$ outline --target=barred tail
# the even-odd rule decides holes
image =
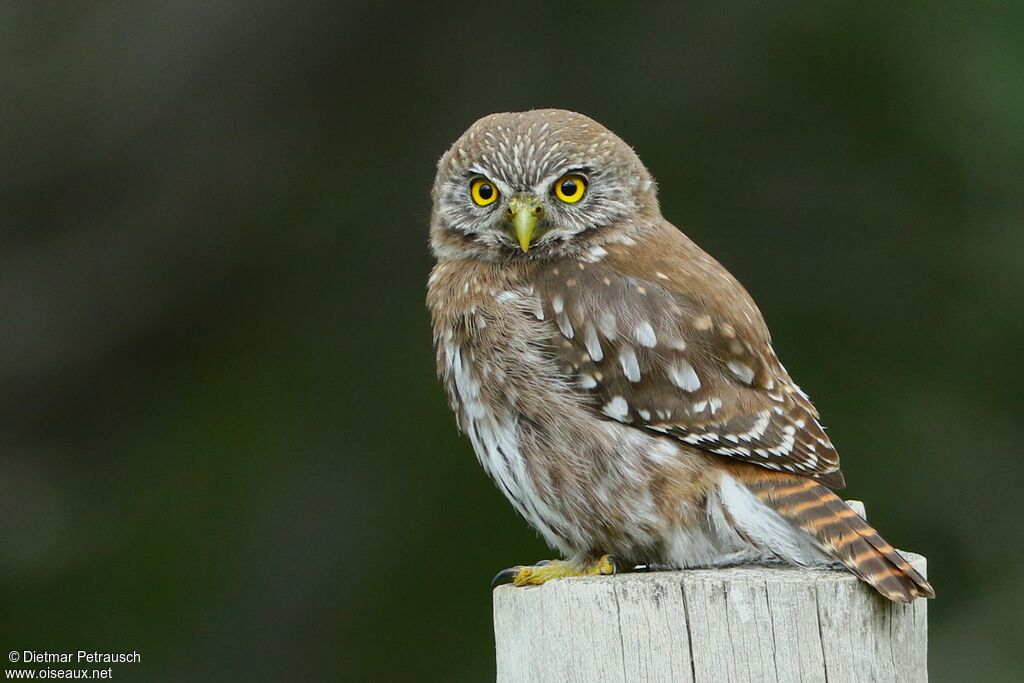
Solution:
[[[853,573],[873,587],[886,598],[898,602],[909,602],[918,597],[934,598],[934,590],[921,574],[852,509],[826,487],[806,478],[772,474],[765,476],[759,472],[759,476],[746,476],[742,479],[749,491],[787,520],[812,536],[821,548],[847,566]]]

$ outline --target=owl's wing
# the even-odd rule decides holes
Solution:
[[[538,294],[552,328],[552,342],[564,371],[598,415],[670,437],[701,450],[773,469],[806,475],[837,489],[844,485],[837,454],[818,420],[818,412],[775,357],[764,322],[746,291],[719,265],[708,257],[708,271],[696,292],[673,276],[670,260],[651,273],[625,273],[612,262],[550,270],[537,280]]]

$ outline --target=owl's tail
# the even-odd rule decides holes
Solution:
[[[785,519],[812,536],[818,546],[848,567],[850,571],[869,584],[885,597],[896,602],[909,602],[918,597],[934,598],[934,590],[924,577],[849,506],[827,488],[807,478],[761,471],[756,473],[746,470],[746,476],[741,475],[741,481],[756,498],[777,512]]]

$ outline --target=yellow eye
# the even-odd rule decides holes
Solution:
[[[586,192],[587,186],[587,182],[585,178],[578,174],[567,174],[555,182],[554,191],[556,197],[563,202],[572,204],[581,200]]]
[[[483,207],[491,204],[497,200],[499,196],[499,192],[492,182],[484,178],[478,178],[473,180],[470,187],[472,200],[478,206]]]

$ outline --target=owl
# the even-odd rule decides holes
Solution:
[[[799,566],[843,565],[890,600],[902,602],[934,595],[930,583],[833,491],[845,485],[838,457],[808,396],[795,384],[773,351],[769,332],[754,301],[730,273],[661,215],[654,179],[631,148],[605,127],[580,113],[551,109],[489,115],[474,123],[440,159],[434,187],[429,243],[437,260],[427,283],[437,367],[460,430],[467,435],[480,463],[515,508],[564,559],[504,571],[516,585],[540,584],[559,577],[606,574],[640,565],[671,568],[708,567],[777,560]]]

